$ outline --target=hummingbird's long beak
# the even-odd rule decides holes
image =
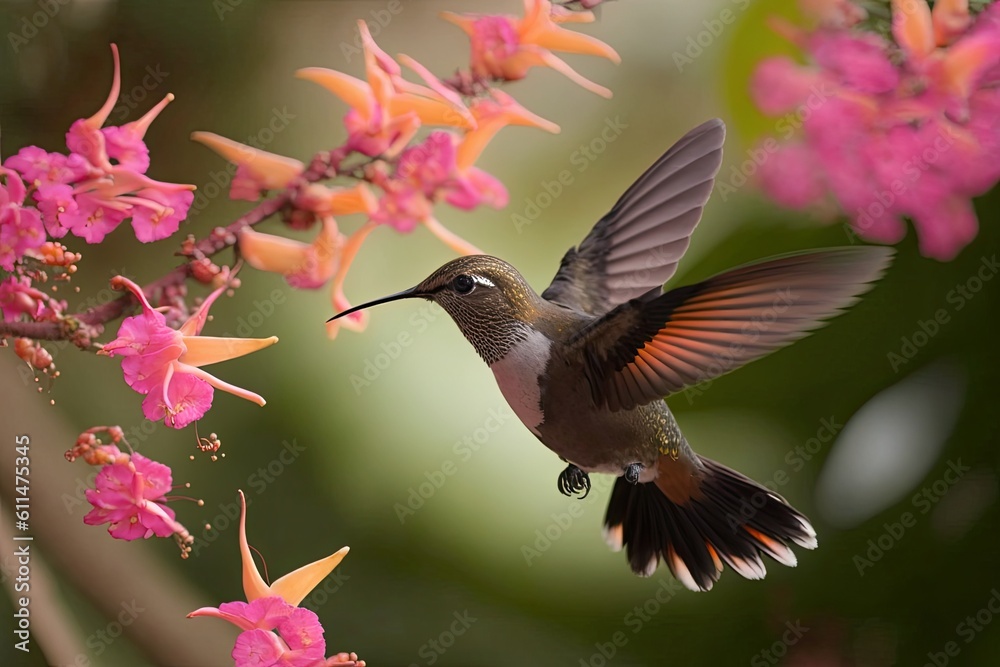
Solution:
[[[418,292],[416,287],[414,287],[394,294],[362,304],[353,307],[341,312],[330,318],[327,322],[333,321],[350,314],[376,305],[407,298],[416,298],[424,296]]]

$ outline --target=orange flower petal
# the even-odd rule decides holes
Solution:
[[[253,267],[260,270],[286,275],[294,273],[301,269],[307,261],[310,245],[302,242],[274,235],[266,234],[248,228],[241,231],[239,237],[239,246],[242,257]]]
[[[932,15],[935,43],[939,46],[946,46],[951,43],[969,27],[971,21],[968,4],[968,0],[937,0],[934,4]]]
[[[364,81],[340,72],[325,68],[311,67],[297,70],[295,77],[317,83],[341,99],[352,108],[358,111],[365,120],[370,120],[373,116],[376,103],[371,86]]]
[[[898,44],[914,58],[921,59],[929,55],[935,47],[931,13],[928,4],[923,0],[891,0],[892,14],[892,33]]]
[[[1000,57],[996,50],[994,41],[991,37],[985,36],[980,37],[974,36],[958,41],[945,51],[941,63],[946,85],[953,91],[964,98],[968,98],[982,73],[997,63]]]
[[[330,556],[301,567],[277,579],[270,587],[271,594],[280,596],[289,604],[296,606],[342,561],[349,551],[349,547],[345,546]]]
[[[401,116],[413,111],[422,123],[430,125],[452,126],[462,128],[471,128],[475,126],[474,121],[468,113],[463,113],[450,104],[429,98],[407,93],[397,93],[391,96],[387,108],[391,116]]]
[[[200,131],[192,133],[191,138],[207,146],[229,161],[244,167],[251,176],[266,190],[284,189],[302,174],[305,168],[302,162],[294,159],[247,146],[213,133]]]
[[[273,336],[268,338],[258,339],[223,337],[184,336],[183,341],[187,349],[177,361],[195,367],[199,367],[240,357],[261,350],[278,342],[278,338]]]
[[[510,96],[494,88],[492,92],[492,100],[484,99],[474,106],[472,111],[477,120],[477,127],[464,135],[458,147],[456,162],[459,169],[464,170],[472,166],[490,141],[499,130],[508,125],[532,126],[557,134],[560,130],[559,126],[529,111]]]
[[[257,599],[271,595],[269,587],[260,575],[247,541],[246,532],[246,502],[244,494],[240,489],[241,510],[239,528],[239,541],[242,565],[242,578],[245,595],[248,602],[252,602]]]
[[[596,38],[560,27],[555,22],[552,15],[552,4],[546,0],[526,3],[526,15],[519,32],[523,44],[535,44],[543,48],[560,51],[603,57],[620,64],[621,58],[613,48]],[[560,14],[558,18],[565,21],[565,14]]]

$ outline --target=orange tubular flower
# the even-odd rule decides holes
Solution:
[[[444,125],[470,129],[475,126],[475,121],[456,93],[445,86],[428,71],[410,58],[400,58],[423,79],[426,85],[416,84],[403,80],[400,65],[377,46],[364,21],[358,22],[364,48],[367,82],[334,70],[315,67],[298,70],[297,76],[321,85],[352,107],[344,121],[349,133],[347,148],[372,156],[394,156],[410,141],[422,125]]]
[[[205,145],[238,167],[232,183],[231,198],[257,201],[264,191],[285,189],[301,176],[306,167],[300,161],[251,147],[210,132],[192,132],[191,139]]]
[[[551,52],[558,51],[604,57],[617,64],[621,58],[610,46],[592,37],[561,28],[558,23],[593,21],[592,12],[569,12],[554,7],[549,0],[524,0],[525,14],[523,18],[492,15],[465,15],[446,12],[442,14],[443,18],[459,26],[469,35],[472,48],[472,69],[474,74],[482,77],[505,80],[521,80],[530,68],[538,66],[550,67],[588,90],[605,97],[611,97],[610,90],[583,77]]]

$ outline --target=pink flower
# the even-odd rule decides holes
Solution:
[[[163,420],[167,426],[180,429],[201,418],[211,406],[215,387],[264,406],[265,401],[259,395],[227,383],[202,370],[201,366],[239,357],[277,343],[277,338],[256,339],[204,337],[198,335],[207,320],[209,307],[229,287],[225,284],[210,294],[190,318],[177,331],[166,325],[165,317],[150,306],[141,288],[121,275],[112,280],[112,286],[127,288],[141,304],[143,313],[125,319],[119,329],[117,338],[104,345],[100,353],[109,356],[121,356],[123,373],[127,384],[136,391],[147,395],[142,405],[146,418],[155,421]]]
[[[117,201],[127,201],[133,205],[131,223],[137,239],[142,242],[150,242],[169,237],[177,231],[181,222],[185,218],[194,198],[193,192],[189,190],[171,190],[149,187],[137,191],[134,195],[119,197]]]
[[[807,50],[815,64],[802,66],[782,57],[761,62],[752,81],[752,92],[760,109],[775,116],[800,108],[801,132],[763,164],[759,173],[761,187],[780,204],[798,209],[832,200],[850,217],[853,230],[868,240],[895,244],[906,234],[905,217],[913,221],[922,255],[948,261],[975,237],[978,224],[969,200],[993,187],[1000,178],[1000,41],[1000,12],[984,11],[970,28],[967,3],[957,0],[937,2],[932,12],[924,2],[893,0],[893,34],[898,46],[892,47],[880,37],[828,26],[808,35],[787,26],[783,30]]]
[[[21,149],[18,153],[7,158],[3,165],[8,169],[16,171],[30,184],[36,186],[47,184],[65,184],[77,181],[88,175],[91,171],[92,167],[82,156],[74,154],[67,156],[60,153],[50,153],[36,146],[30,146]]]
[[[123,459],[103,466],[95,478],[96,489],[87,489],[85,493],[87,501],[95,508],[84,517],[84,522],[88,525],[110,524],[108,532],[117,539],[132,540],[154,536],[167,537],[175,534],[186,535],[187,531],[175,521],[175,513],[163,505],[165,494],[172,489],[171,471],[167,466],[150,460],[137,453]]]
[[[166,238],[178,230],[180,221],[186,217],[193,199],[194,186],[159,182],[144,176],[149,166],[149,152],[143,139],[151,123],[174,97],[169,94],[141,118],[123,126],[102,128],[117,101],[120,90],[120,65],[117,47],[112,43],[114,71],[111,91],[103,106],[92,117],[75,121],[67,134],[67,145],[71,152],[61,173],[82,161],[90,167],[87,173],[74,173],[72,178],[55,182],[72,183],[76,208],[65,202],[65,190],[38,190],[37,199],[45,204],[47,226],[58,236],[69,230],[89,243],[99,243],[124,220],[130,217],[138,239],[144,243]],[[49,162],[59,167],[59,160],[51,157],[45,158],[34,153],[23,158],[34,170],[40,172]]]
[[[525,13],[523,18],[493,15],[465,15],[445,12],[442,17],[462,28],[469,35],[471,46],[471,66],[474,74],[484,78],[513,81],[524,78],[531,67],[542,66],[552,68],[588,90],[606,97],[612,96],[609,90],[583,77],[551,52],[558,51],[600,56],[619,64],[621,58],[610,46],[592,37],[559,27],[558,23],[571,22],[589,22],[594,20],[592,12],[570,12],[554,7],[549,0],[524,0]]]
[[[9,276],[0,282],[0,313],[5,321],[13,321],[22,315],[27,315],[33,319],[38,317],[42,310],[44,304],[48,298],[46,294],[32,287],[30,279],[26,276],[19,277],[15,276]]]
[[[5,176],[5,183],[0,188],[0,267],[11,272],[15,264],[27,251],[39,249],[46,241],[45,231],[41,217],[36,209],[23,207],[26,190],[23,182],[16,172],[0,167],[0,175]]]
[[[79,224],[78,220],[75,216],[79,210],[79,206],[74,196],[73,186],[62,183],[46,183],[38,186],[34,194],[39,209],[43,215],[43,221],[48,234],[54,238],[61,238],[67,234],[73,226]]]
[[[312,611],[289,604],[278,596],[259,598],[250,603],[238,602],[223,603],[218,609],[204,608],[197,615],[215,616],[232,623],[244,631],[237,638],[232,654],[236,667],[269,667],[273,665],[292,667],[309,667],[325,659],[326,644],[323,637],[324,631],[316,614]]]
[[[270,585],[262,579],[254,561],[246,536],[246,498],[240,490],[241,508],[239,531],[243,586],[248,603],[238,601],[220,604],[218,608],[206,607],[191,612],[188,617],[210,616],[233,623],[243,631],[237,638],[232,654],[236,667],[364,667],[364,661],[358,660],[355,654],[340,653],[327,659],[325,653],[326,644],[323,629],[316,614],[297,605],[341,562],[350,550],[346,547],[327,557],[309,564],[281,577]]]

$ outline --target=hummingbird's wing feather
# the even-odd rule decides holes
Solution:
[[[852,304],[883,274],[894,252],[884,247],[856,247],[792,254],[736,268],[696,284],[661,293],[657,288],[620,306],[583,329],[569,344],[579,347],[585,362],[585,371],[596,405],[607,405],[611,410],[630,409],[724,374],[801,338]]]
[[[721,164],[725,127],[721,120],[715,119],[696,127],[679,140],[644,173],[622,196],[608,214],[601,219],[578,247],[567,252],[552,283],[541,295],[545,299],[591,315],[602,315],[618,305],[663,285],[674,273],[711,193],[715,176]]]

